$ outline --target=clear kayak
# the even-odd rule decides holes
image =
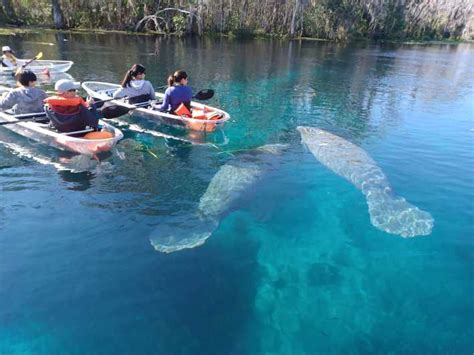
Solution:
[[[65,79],[75,81],[72,75],[65,73],[45,73],[36,73],[37,79],[37,85],[52,85],[56,82],[61,79]],[[6,75],[1,77],[1,83],[7,86],[0,85],[0,91],[15,88],[16,86],[16,80],[14,76],[10,75]]]
[[[89,96],[97,100],[107,100],[110,104],[124,107],[130,109],[130,114],[138,115],[149,119],[156,120],[163,124],[203,132],[212,132],[219,128],[223,127],[226,121],[230,120],[230,115],[226,112],[222,110],[193,101],[191,103],[192,110],[206,110],[210,112],[215,112],[219,114],[219,119],[207,119],[186,117],[159,111],[151,101],[137,105],[130,104],[124,99],[117,99],[109,101],[115,91],[120,88],[120,85],[101,82],[89,81],[82,83],[82,86]],[[156,98],[159,100],[164,98],[164,94],[156,92]]]
[[[35,60],[28,65],[27,69],[36,73],[42,73],[46,72],[53,73],[62,73],[66,72],[71,68],[74,63],[73,61],[51,60]],[[19,67],[28,62],[27,60],[18,59],[18,67],[0,67],[0,75],[10,75],[14,74]]]
[[[0,122],[25,121],[0,126],[10,130],[20,135],[38,142],[63,150],[81,154],[92,155],[102,152],[110,151],[119,140],[123,138],[123,133],[118,129],[103,121],[98,121],[102,127],[102,131],[106,131],[112,134],[112,138],[98,139],[88,139],[83,137],[92,131],[92,129],[87,129],[82,131],[74,132],[61,133],[51,127],[44,112],[19,115],[15,115],[4,111],[0,113]]]

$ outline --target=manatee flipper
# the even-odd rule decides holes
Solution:
[[[393,194],[389,182],[382,170],[376,163],[363,149],[340,137],[320,129],[312,127],[298,127],[303,142],[317,160],[337,174],[343,177],[363,192],[367,201],[371,222],[375,227],[389,233],[395,234],[405,237],[411,237],[431,234],[434,223],[433,219],[429,213],[421,210],[404,199]]]
[[[371,222],[375,227],[388,233],[400,235],[405,238],[409,237],[422,236],[431,234],[434,222],[432,216],[428,213],[409,203],[404,198],[391,195],[383,193],[373,193],[366,195],[369,213]]]

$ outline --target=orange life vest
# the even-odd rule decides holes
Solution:
[[[63,114],[73,114],[79,112],[79,106],[88,107],[87,103],[80,97],[66,98],[61,96],[57,96],[48,97],[43,101],[50,106],[53,111]]]
[[[188,108],[182,103],[181,103],[175,111],[174,113],[179,116],[192,117],[192,115]]]

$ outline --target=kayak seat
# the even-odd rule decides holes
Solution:
[[[128,99],[128,103],[131,104],[139,106],[145,105],[149,105],[149,102],[151,98],[149,94],[143,94],[145,95],[134,96],[136,97],[131,97]]]

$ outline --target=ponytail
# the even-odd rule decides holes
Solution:
[[[170,87],[184,79],[188,79],[186,78],[188,77],[186,72],[182,70],[177,70],[176,72],[168,77],[168,86],[170,86]]]
[[[167,80],[168,84],[169,87],[173,86],[175,82],[174,77],[173,75],[170,75]]]
[[[135,77],[140,74],[144,74],[145,72],[145,67],[140,64],[134,64],[127,72],[124,77],[120,85],[124,88],[129,86],[130,85],[130,81]]]

